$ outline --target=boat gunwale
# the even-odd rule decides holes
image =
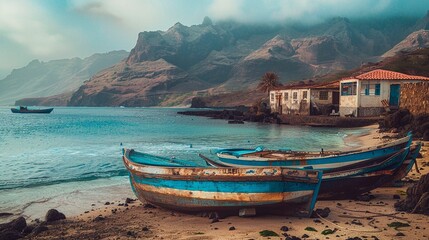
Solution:
[[[130,173],[138,176],[152,178],[183,180],[212,181],[250,181],[248,180],[261,181],[271,180],[280,181],[293,181],[300,182],[317,183],[320,175],[322,171],[316,170],[308,170],[278,167],[253,167],[237,168],[231,167],[227,168],[187,167],[153,166],[134,162],[128,157],[132,149],[124,149],[124,154],[122,158],[125,166]],[[151,174],[150,170],[155,170],[156,169],[162,169],[168,173],[152,172]],[[264,170],[277,170],[272,175],[268,175]],[[247,176],[246,171],[251,171]],[[141,170],[148,170],[150,171],[143,171]],[[299,175],[300,172],[303,175]]]
[[[264,157],[256,156],[265,152],[269,152],[269,154],[276,153],[280,154],[283,152],[280,150],[274,150],[262,151],[240,155],[241,156],[236,156],[230,153],[224,153],[220,152],[216,153],[217,157],[223,159],[228,159],[243,160],[252,162],[268,162],[291,161],[298,161],[303,160],[307,161],[339,157],[345,157],[351,155],[362,153],[370,152],[376,150],[380,150],[392,147],[409,142],[412,136],[410,134],[402,138],[387,143],[383,143],[378,145],[345,152],[337,151],[340,154],[334,154],[328,155],[324,153],[335,152],[333,151],[324,151],[323,153],[314,151],[315,152],[297,151],[283,151],[285,157]],[[298,153],[298,155],[294,155],[293,153]],[[306,155],[307,152],[310,155]]]

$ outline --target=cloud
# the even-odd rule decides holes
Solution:
[[[49,13],[42,8],[33,1],[21,0],[16,0],[12,1],[0,1],[0,30],[2,34],[2,38],[6,38],[7,40],[16,44],[24,48],[34,55],[43,56],[41,57],[48,56],[55,54],[60,55],[70,51],[63,46],[71,43],[67,41],[68,37],[66,31],[64,31],[62,27],[55,24],[56,20],[51,18]]]
[[[232,19],[247,23],[262,22],[268,23],[272,22],[297,21],[305,23],[311,23],[323,21],[325,19],[339,16],[351,18],[361,18],[382,17],[398,15],[405,16],[423,16],[429,8],[429,1],[425,0],[416,0],[412,1],[406,0],[321,0],[317,1],[311,0],[242,0],[235,1],[221,0],[213,0],[209,7],[209,15],[216,20],[223,20]]]
[[[166,30],[178,21],[187,26],[201,23],[205,16],[209,16],[214,22],[229,19],[247,23],[297,22],[304,23],[315,23],[328,18],[340,16],[351,18],[361,18],[402,15],[422,17],[429,8],[429,0],[250,0],[74,0],[52,1],[40,0],[0,0],[0,51],[2,58],[0,62],[0,80],[2,69],[10,69],[23,66],[33,59],[48,60],[75,57],[85,57],[97,52],[104,52],[121,49],[130,50],[134,45],[139,32],[146,31]]]
[[[2,58],[7,57],[7,60],[0,61],[0,71],[6,71],[3,69],[10,69],[20,67],[26,64],[31,60],[37,58],[42,60],[47,59],[63,58],[66,56],[71,56],[76,54],[80,48],[79,42],[72,39],[75,33],[64,26],[58,25],[56,20],[47,9],[40,5],[38,1],[20,0],[8,1],[4,0],[0,0],[0,47],[2,54]]]

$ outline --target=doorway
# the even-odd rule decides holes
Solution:
[[[392,106],[399,106],[400,88],[400,84],[394,84],[390,85],[390,94],[389,105]]]

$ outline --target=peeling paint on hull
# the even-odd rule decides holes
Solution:
[[[307,170],[300,170],[276,167],[258,168],[206,168],[184,167],[169,167],[153,166],[135,163],[132,160],[133,150],[125,150],[123,160],[130,173],[131,186],[140,200],[145,200],[160,206],[182,211],[238,210],[245,207],[254,207],[258,209],[265,209],[281,207],[277,212],[293,212],[301,214],[310,215],[315,204],[322,176],[321,171]],[[150,154],[145,156],[149,158]]]
[[[218,150],[217,155],[220,163],[223,164],[236,167],[251,166],[257,166],[261,167],[266,166],[280,166],[294,168],[309,168],[321,170],[327,170],[354,164],[367,162],[377,158],[387,158],[400,150],[411,144],[411,135],[397,140],[391,143],[383,144],[365,149],[342,153],[342,152],[333,153],[325,152],[324,154],[312,152],[286,152],[271,150],[263,151],[258,151],[241,155],[234,154],[235,151],[226,151]]]

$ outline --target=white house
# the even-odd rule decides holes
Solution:
[[[311,84],[279,87],[270,91],[270,105],[272,112],[277,112],[281,114],[304,115],[312,115],[329,114],[333,110],[338,111],[339,97],[339,81],[335,82],[316,84]]]
[[[356,76],[343,79],[340,82],[340,106],[339,111],[341,116],[354,116],[358,117],[371,116],[378,116],[385,111],[385,107],[399,107],[400,91],[400,87],[401,83],[429,81],[428,77],[409,75],[392,71],[378,69]]]

